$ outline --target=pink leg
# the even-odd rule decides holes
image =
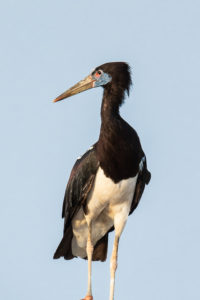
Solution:
[[[115,279],[115,274],[117,267],[117,260],[118,250],[119,238],[120,237],[116,236],[115,237],[113,248],[110,264],[110,276],[111,274],[110,283],[110,296],[109,300],[114,300],[114,295]]]
[[[88,224],[88,232],[87,249],[86,247],[88,262],[88,286],[87,293],[84,299],[81,300],[93,300],[92,292],[91,281],[92,265],[92,260],[93,250],[94,248],[92,244],[91,235],[91,224]]]

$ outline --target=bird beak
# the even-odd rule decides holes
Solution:
[[[94,84],[96,80],[90,75],[84,79],[79,82],[63,93],[55,99],[54,98],[53,102],[56,102],[69,97],[73,95],[77,94],[94,87]]]

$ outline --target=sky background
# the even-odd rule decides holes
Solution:
[[[1,90],[0,113],[1,159],[0,166],[0,300],[53,300],[64,299],[77,300],[85,296],[87,284],[87,262],[80,259],[68,261],[51,259],[62,236],[63,224],[61,213],[64,191],[72,167],[77,157],[82,154],[98,139],[100,123],[101,88],[91,90],[59,103],[51,103],[54,98],[88,74],[95,66],[112,61],[127,61],[132,68],[133,86],[130,94],[121,110],[121,115],[137,130],[148,160],[148,166],[152,174],[151,184],[147,187],[138,208],[128,221],[120,242],[116,287],[116,299],[159,300],[200,300],[199,278],[200,274],[200,198],[199,194],[200,178],[200,82],[199,78],[200,68],[200,2],[193,0],[88,1],[46,1],[16,1],[9,0],[0,2],[0,82]],[[109,299],[109,260],[105,263],[93,263],[93,284],[94,300]],[[110,256],[114,235],[110,235],[108,258]]]

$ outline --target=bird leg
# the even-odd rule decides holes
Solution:
[[[86,249],[88,261],[88,287],[86,297],[83,299],[81,300],[93,300],[92,292],[91,281],[92,263],[93,248],[94,249],[92,242],[92,230],[91,223],[89,223],[88,226],[88,237]]]
[[[110,296],[109,300],[114,300],[114,295],[115,279],[115,274],[117,267],[117,258],[118,252],[119,236],[117,235],[115,235],[114,243],[113,247],[112,256],[111,254],[110,269],[110,276],[111,274],[110,283]]]

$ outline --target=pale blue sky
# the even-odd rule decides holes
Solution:
[[[152,173],[152,179],[136,212],[130,217],[120,242],[116,289],[116,299],[159,300],[200,300],[199,280],[200,270],[200,224],[199,220],[200,204],[199,189],[200,181],[200,132],[200,61],[199,57],[200,49],[199,31],[200,23],[200,2],[193,0],[88,1],[38,1],[8,0],[0,3],[0,31],[1,35],[0,60],[1,101],[0,118],[1,144],[0,234],[1,238],[0,263],[0,300],[53,300],[64,299],[77,300],[85,295],[87,279],[87,263],[79,259],[68,261],[51,259],[62,235],[63,223],[61,216],[63,195],[70,171],[76,158],[98,139],[100,124],[100,108],[102,89],[94,89],[57,104],[50,102],[59,94],[85,76],[95,67],[108,61],[126,61],[131,65],[134,85],[121,111],[122,116],[137,130],[148,159],[148,166]],[[94,263],[93,282],[94,300],[108,299],[109,289],[109,260],[105,263]],[[109,257],[113,239],[112,234],[109,244]]]

